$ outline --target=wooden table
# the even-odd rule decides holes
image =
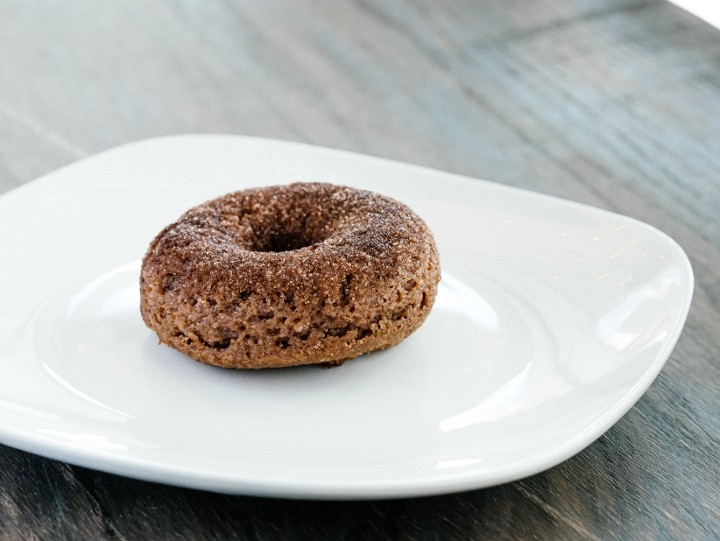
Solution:
[[[323,145],[437,168],[575,200],[637,218],[670,234],[689,255],[697,279],[694,299],[685,330],[660,376],[636,406],[600,439],[572,459],[544,473],[502,486],[460,494],[404,500],[345,502],[291,501],[221,495],[142,482],[85,469],[0,446],[0,539],[481,539],[711,539],[720,536],[720,119],[720,31],[661,0],[544,0],[540,2],[384,2],[380,0],[333,1],[205,2],[194,1],[120,2],[89,0],[62,3],[0,0],[0,192],[5,192],[67,163],[130,141],[167,134],[216,132],[254,135]]]

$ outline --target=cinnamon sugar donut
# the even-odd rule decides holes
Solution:
[[[226,195],[189,210],[176,222],[166,227],[151,243],[141,265],[141,312],[145,324],[156,332],[160,341],[203,363],[232,368],[264,368],[320,363],[338,363],[368,352],[396,345],[419,327],[429,313],[435,299],[440,273],[437,249],[427,225],[405,205],[387,197],[367,191],[321,183],[298,183],[290,185],[250,189]]]

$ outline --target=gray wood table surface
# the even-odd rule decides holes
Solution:
[[[300,141],[428,166],[581,202],[637,218],[666,232],[685,249],[693,265],[696,282],[693,304],[683,334],[661,374],[634,408],[589,448],[549,471],[506,485],[458,494],[402,500],[345,502],[294,501],[223,495],[138,481],[50,460],[0,445],[0,539],[720,539],[720,73],[720,31],[662,0],[418,1],[187,1],[124,2],[85,0],[70,2],[0,0],[0,194],[80,158],[130,141],[177,133],[232,133]]]

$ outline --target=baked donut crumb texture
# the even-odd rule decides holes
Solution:
[[[376,193],[323,183],[297,183],[289,185],[250,189],[229,194],[188,210],[179,220],[163,229],[150,245],[141,265],[141,313],[146,325],[156,332],[160,341],[203,363],[232,368],[264,368],[323,363],[336,364],[368,352],[396,345],[420,326],[433,306],[440,277],[440,266],[435,242],[425,223],[404,204]]]

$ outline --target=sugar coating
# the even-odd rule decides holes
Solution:
[[[376,193],[323,183],[297,183],[289,185],[250,189],[229,194],[190,209],[174,223],[162,230],[150,245],[141,265],[141,313],[146,325],[156,332],[160,341],[201,362],[217,366],[237,368],[266,368],[321,363],[338,363],[375,350],[396,345],[422,325],[435,300],[440,274],[439,256],[431,233],[425,223],[404,204]]]

